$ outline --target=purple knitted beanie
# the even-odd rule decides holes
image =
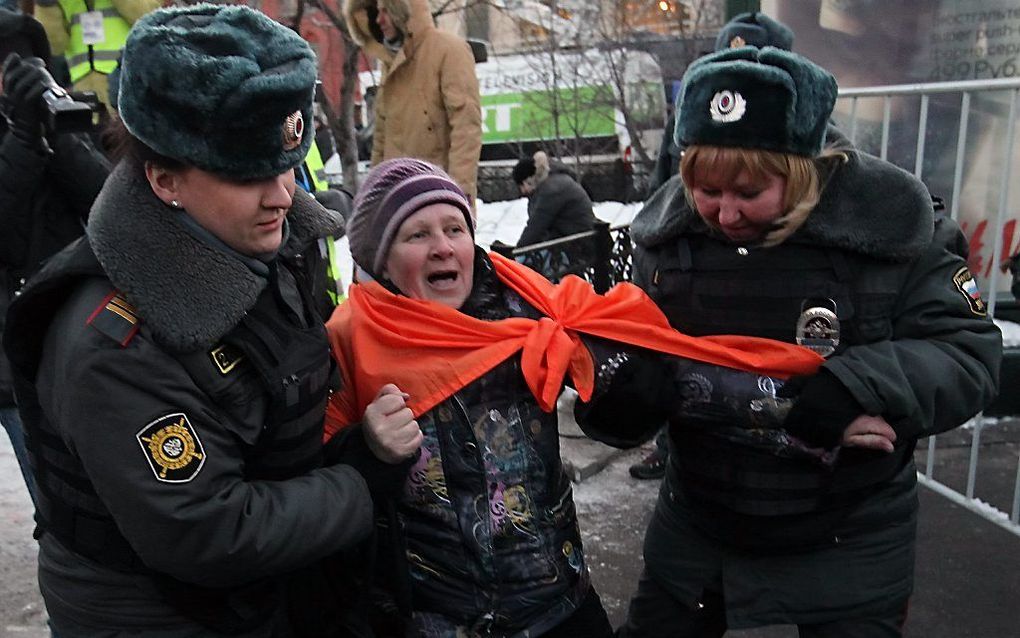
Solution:
[[[473,238],[474,230],[470,206],[461,188],[439,167],[419,159],[399,158],[384,161],[371,169],[354,200],[354,210],[347,224],[347,233],[351,254],[358,265],[374,277],[380,276],[386,261],[390,246],[400,225],[410,216],[424,207],[436,203],[448,203],[462,210]]]

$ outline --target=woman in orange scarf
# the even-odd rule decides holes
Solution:
[[[385,558],[398,571],[378,577],[411,623],[407,636],[489,635],[608,636],[612,633],[600,600],[590,585],[569,484],[560,464],[555,403],[566,382],[579,391],[581,424],[597,420],[600,439],[631,445],[651,433],[638,431],[631,423],[656,423],[668,416],[699,411],[710,396],[726,407],[720,418],[746,425],[749,432],[776,432],[788,402],[775,394],[784,377],[814,372],[821,358],[805,349],[763,339],[720,337],[693,339],[673,331],[653,303],[633,285],[620,285],[603,298],[576,277],[556,286],[519,264],[475,247],[470,208],[462,192],[441,169],[417,160],[403,159],[380,163],[368,176],[356,200],[348,231],[353,258],[372,281],[352,286],[348,301],[326,325],[343,378],[343,390],[333,395],[326,418],[330,448],[366,446],[384,463],[408,467],[403,493],[393,502],[376,504],[388,514]],[[629,419],[599,417],[623,405]]]

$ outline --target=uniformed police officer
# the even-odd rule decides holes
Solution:
[[[311,48],[291,31],[245,6],[199,6],[153,12],[134,26],[125,49],[119,101],[127,152],[97,197],[86,236],[55,257],[12,305],[5,342],[12,362],[38,490],[40,586],[55,631],[63,636],[292,635],[300,618],[285,606],[287,582],[294,573],[365,538],[372,528],[372,501],[366,482],[351,465],[322,466],[323,414],[332,374],[319,302],[326,293],[316,239],[335,232],[342,221],[295,187],[293,168],[302,162],[312,141],[310,122],[316,65]],[[376,460],[364,441],[353,441],[348,458],[378,489],[399,488],[405,468]],[[310,635],[355,634],[356,629],[304,625]],[[411,451],[380,440],[396,459]],[[330,609],[353,601],[336,596]],[[315,572],[300,572],[305,585]]]
[[[823,149],[837,89],[834,77],[803,57],[777,49],[746,46],[710,54],[689,67],[677,105],[676,143],[686,148],[681,165],[682,182],[660,189],[634,220],[635,280],[658,302],[675,328],[694,335],[734,333],[798,342],[829,358],[817,375],[790,383],[779,392],[799,397],[782,429],[748,430],[707,417],[670,423],[670,463],[645,542],[645,568],[621,636],[722,636],[727,628],[797,623],[802,637],[899,637],[912,587],[917,504],[913,451],[917,438],[952,429],[980,410],[995,395],[1001,342],[966,264],[966,242],[954,221],[935,217],[928,191],[916,178],[886,162],[851,148],[845,138]]]

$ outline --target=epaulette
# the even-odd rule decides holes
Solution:
[[[86,322],[101,333],[117,342],[122,347],[126,347],[131,340],[138,332],[140,320],[134,307],[126,301],[116,289],[107,294],[99,305],[92,313]]]

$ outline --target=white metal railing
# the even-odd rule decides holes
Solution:
[[[1010,194],[1013,157],[1018,152],[1016,124],[1020,91],[1020,78],[1004,79],[851,88],[839,90],[839,99],[851,99],[848,128],[850,139],[855,142],[858,134],[858,104],[861,99],[878,98],[883,99],[883,116],[881,127],[880,158],[888,159],[893,98],[908,96],[920,96],[917,126],[918,130],[913,167],[903,166],[921,180],[928,126],[929,97],[936,94],[959,93],[960,97],[956,152],[949,216],[958,220],[963,176],[968,160],[966,149],[973,94],[1008,90],[1009,104],[997,208],[995,214],[993,251],[988,288],[989,315],[994,316],[997,303],[1000,265],[1003,260],[1003,237]],[[990,427],[1019,428],[1020,421],[1013,419],[995,419],[979,415],[966,424],[971,433],[969,458],[965,486],[962,492],[934,478],[936,455],[936,437],[928,437],[926,467],[917,474],[921,483],[1020,537],[1020,458],[1018,458],[1010,511],[1005,513],[975,496],[981,451],[982,431]],[[1016,392],[1017,388],[1003,388],[1002,392]]]

